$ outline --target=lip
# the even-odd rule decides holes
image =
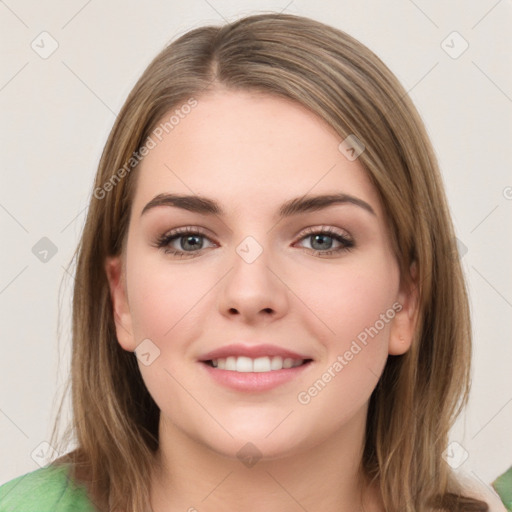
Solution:
[[[199,361],[204,362],[209,361],[214,359],[225,358],[232,356],[236,357],[241,356],[249,357],[253,359],[260,357],[269,356],[269,357],[278,356],[283,358],[300,359],[304,360],[309,359],[313,359],[311,356],[300,354],[278,346],[269,344],[250,345],[238,344],[229,344],[209,352],[203,355],[199,358]],[[282,371],[276,369],[276,373]]]
[[[270,390],[297,378],[312,365],[312,360],[300,366],[287,369],[275,370],[267,372],[242,372],[223,370],[210,366],[205,362],[201,360],[200,365],[214,381],[221,385],[238,391],[249,392],[258,392]],[[299,359],[308,359],[310,358],[296,357]]]

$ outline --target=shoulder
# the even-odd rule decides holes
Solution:
[[[88,498],[85,488],[75,485],[68,477],[68,468],[64,466],[48,466],[17,477],[0,486],[0,512],[32,512],[36,510],[40,512],[94,512],[95,509]]]
[[[486,484],[472,473],[463,472],[458,472],[457,479],[462,486],[463,492],[469,497],[484,501],[489,505],[489,512],[508,512],[499,496],[491,486]]]
[[[507,471],[496,478],[492,485],[498,494],[508,510],[512,510],[512,465]]]

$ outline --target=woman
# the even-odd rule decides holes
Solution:
[[[73,308],[72,394],[77,448],[30,478],[15,483],[41,504],[39,489],[60,485],[61,505],[117,511],[232,510],[415,511],[489,510],[487,499],[460,481],[443,458],[451,425],[468,397],[471,345],[467,297],[437,162],[420,117],[397,79],[371,51],[343,32],[309,19],[281,13],[247,17],[222,27],[200,27],[184,35],[158,54],[132,90],[111,132],[99,166],[82,239],[78,249]],[[14,484],[3,486],[7,500]]]

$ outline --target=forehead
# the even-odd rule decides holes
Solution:
[[[165,124],[180,106],[175,106],[157,124],[158,136],[152,135],[155,145],[144,158],[140,165],[133,207],[135,212],[141,212],[145,204],[158,194],[165,193],[195,194],[215,198],[224,205],[227,212],[255,208],[260,211],[265,203],[274,208],[290,198],[307,194],[336,193],[340,192],[355,195],[373,204],[375,210],[380,209],[378,195],[361,164],[357,160],[351,161],[338,148],[343,139],[321,118],[298,103],[278,96],[251,92],[219,90],[198,98],[195,108],[183,109],[180,116],[174,116],[172,124]]]

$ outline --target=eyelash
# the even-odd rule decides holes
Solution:
[[[198,235],[202,237],[208,238],[206,234],[199,228],[189,226],[181,228],[178,228],[159,237],[155,242],[154,246],[160,249],[164,249],[164,253],[183,258],[186,257],[194,257],[200,254],[202,250],[191,252],[165,248],[174,240],[181,238],[184,234],[193,235]],[[330,227],[324,228],[308,228],[300,235],[299,241],[313,235],[326,235],[343,244],[338,249],[323,251],[307,248],[303,248],[320,256],[327,256],[351,250],[355,245],[352,239]]]

